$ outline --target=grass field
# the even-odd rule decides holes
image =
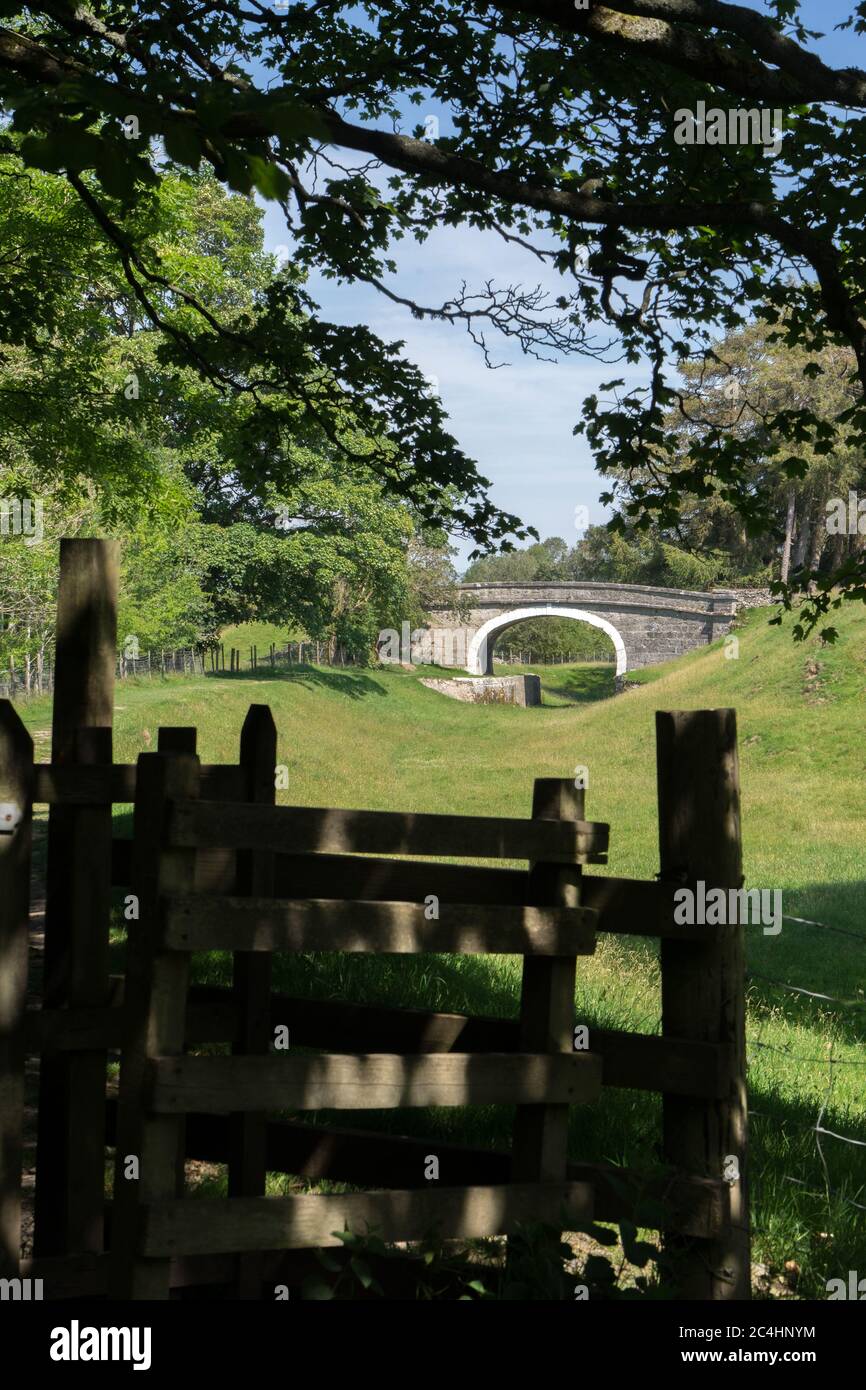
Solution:
[[[220,634],[220,640],[227,651],[231,648],[240,649],[243,665],[248,662],[251,647],[256,646],[260,660],[265,659],[272,643],[278,650],[285,648],[288,642],[307,640],[304,634],[293,624],[283,626],[267,623],[251,622],[224,627]]]
[[[755,1257],[777,1270],[788,1260],[799,1266],[798,1295],[825,1298],[827,1279],[866,1271],[866,614],[852,607],[835,620],[841,638],[835,647],[792,643],[788,630],[768,629],[766,612],[752,612],[739,631],[739,657],[730,661],[718,643],[663,667],[634,675],[642,685],[613,698],[610,666],[542,668],[544,706],[533,710],[456,703],[420,685],[419,671],[299,668],[268,678],[263,673],[123,683],[117,690],[115,757],[127,762],[154,745],[160,724],[196,724],[205,761],[235,761],[241,723],[249,701],[270,703],[279,729],[279,760],[289,766],[290,791],[278,797],[299,804],[505,815],[527,815],[535,776],[570,776],[577,765],[589,767],[587,815],[611,823],[609,873],[651,877],[658,867],[654,771],[654,710],[734,706],[739,713],[746,885],[782,890],[785,917],[815,919],[827,928],[787,921],[777,937],[749,927],[749,1040]],[[329,996],[514,1016],[521,974],[516,958],[309,956],[277,962],[276,986]],[[659,1028],[659,983],[655,949],[638,939],[604,937],[593,959],[579,962],[576,1013],[591,1025],[654,1032]],[[659,1102],[641,1093],[609,1090],[600,1105],[573,1114],[572,1155],[635,1164],[656,1158]],[[380,1117],[383,1126],[507,1146],[511,1113],[497,1108]],[[47,757],[50,705],[36,700],[21,710],[37,739],[37,756]],[[224,978],[225,962],[215,957],[198,962],[199,978]],[[815,1131],[817,1126],[859,1142],[859,1146]],[[779,981],[814,993],[792,994]]]

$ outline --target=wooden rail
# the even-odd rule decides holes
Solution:
[[[343,1244],[337,1232],[374,1229],[383,1241],[420,1241],[436,1230],[441,1238],[475,1239],[510,1232],[531,1222],[557,1223],[562,1218],[577,1226],[593,1219],[593,1189],[585,1183],[525,1184],[491,1187],[461,1187],[454,1189],[371,1192],[333,1196],[317,1194],[277,1198],[237,1199],[227,1202],[164,1201],[150,1204],[142,1215],[141,1251],[144,1258],[166,1260],[177,1254],[204,1255],[238,1251],[338,1247]]]
[[[149,1059],[144,1087],[145,1103],[157,1114],[200,1112],[222,1114],[283,1109],[304,1111],[381,1109],[539,1103],[584,1104],[598,1099],[601,1089],[601,1062],[590,1053],[555,1056],[516,1053],[483,1055],[451,1053],[416,1057],[385,1054],[266,1057],[235,1056],[230,1058],[199,1056]]]
[[[456,864],[353,854],[280,852],[274,855],[274,896],[293,900],[326,898],[332,901],[421,902],[431,893],[444,902],[510,906],[528,906],[528,878],[526,869]],[[712,925],[687,925],[674,922],[676,884],[584,873],[581,889],[582,905],[598,913],[595,932],[692,941],[716,939],[720,930]],[[131,884],[132,840],[115,839],[112,848],[112,883],[118,888]]]
[[[396,1054],[461,1051],[468,1052],[506,1052],[518,1050],[519,1028],[516,1020],[380,1005],[362,1005],[340,1000],[317,1000],[271,993],[269,1001],[269,1030],[281,1025],[289,1027],[295,1046],[347,1051],[361,1039],[370,1050]],[[658,1092],[661,1078],[666,1093],[709,1099],[726,1094],[728,1061],[723,1044],[590,1027],[593,1052],[603,1059],[604,1086]],[[124,1015],[119,1002],[112,1008],[92,1010],[30,1010],[24,1017],[24,1047],[28,1054],[121,1047]],[[189,993],[185,1032],[186,1047],[240,1041],[240,1025],[230,989],[211,986],[193,986]],[[122,995],[122,977],[114,977],[118,1002]]]
[[[433,919],[424,903],[347,901],[342,899],[282,900],[199,896],[187,893],[165,900],[161,944],[168,950],[245,950],[255,952],[339,951],[343,952],[493,954],[588,955],[594,952],[596,912],[583,908],[508,907],[437,902]]]
[[[280,806],[251,806],[240,818],[225,804],[213,801],[177,801],[169,810],[168,843],[176,848],[195,849],[217,845],[237,849],[313,851],[385,854],[427,854],[460,857],[548,860],[562,862],[605,862],[609,827],[601,824],[471,816],[458,816]]]

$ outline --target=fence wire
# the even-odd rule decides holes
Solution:
[[[260,652],[256,644],[243,649],[224,644],[173,649],[153,649],[135,656],[118,653],[115,674],[118,681],[134,678],[160,678],[167,675],[201,676],[210,674],[239,675],[244,671],[275,670],[280,667],[312,663],[334,667],[345,667],[357,664],[352,655],[339,645],[305,641],[287,643],[282,647],[270,646]],[[0,698],[18,700],[51,693],[54,689],[54,667],[51,659],[33,659],[28,665],[0,667]]]
[[[792,1053],[786,1048],[766,1043],[760,1037],[747,1041],[747,1049],[754,1048],[784,1056],[789,1060],[827,1068],[826,1088],[820,1097],[818,1113],[814,1125],[793,1132],[803,1135],[814,1134],[817,1154],[824,1180],[823,1191],[810,1188],[805,1181],[790,1174],[782,1173],[783,1180],[803,1190],[804,1194],[830,1202],[833,1198],[859,1211],[866,1211],[866,1206],[849,1197],[832,1184],[828,1160],[822,1141],[829,1139],[855,1149],[866,1149],[866,1140],[843,1134],[824,1125],[824,1119],[832,1104],[838,1068],[846,1066],[866,1069],[866,1060],[833,1057],[834,1041],[829,1042],[827,1056],[815,1057]],[[866,999],[842,999],[765,976],[759,972],[747,972],[747,978],[761,980],[811,1000],[834,1004],[840,1007],[862,1009],[866,1004]],[[785,919],[816,930],[833,931],[863,943],[866,939],[861,934],[809,919],[789,917]],[[778,1117],[751,1110],[750,1115],[774,1120]],[[786,1135],[792,1133],[792,1128],[785,1126]]]

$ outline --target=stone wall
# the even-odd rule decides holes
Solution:
[[[541,704],[541,684],[539,676],[530,674],[499,677],[486,677],[476,678],[466,677],[442,680],[425,678],[421,680],[422,684],[452,698],[469,702],[488,704],[512,704],[522,706],[537,706]]]
[[[768,587],[755,588],[749,588],[725,590],[715,590],[713,594],[723,595],[732,599],[737,609],[748,609],[773,605],[777,600],[772,596]]]

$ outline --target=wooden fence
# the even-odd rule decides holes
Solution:
[[[202,765],[193,729],[160,729],[158,750],[131,766],[113,765],[111,754],[114,558],[110,543],[64,542],[58,629],[58,683],[51,764],[34,766],[31,741],[9,703],[0,708],[0,884],[0,1152],[0,1274],[44,1279],[46,1296],[163,1297],[188,1285],[227,1287],[238,1297],[273,1297],[274,1282],[296,1283],[309,1268],[309,1251],[334,1243],[333,1231],[375,1225],[386,1240],[411,1241],[434,1227],[445,1237],[508,1234],[525,1221],[618,1220],[631,1215],[629,1191],[648,1191],[642,1175],[600,1164],[567,1163],[568,1106],[593,1103],[603,1085],[662,1093],[665,1176],[648,1189],[665,1200],[665,1245],[676,1255],[681,1296],[697,1299],[749,1297],[743,929],[677,925],[673,895],[680,884],[741,885],[735,720],[732,710],[657,715],[660,876],[649,882],[582,873],[582,865],[605,863],[608,827],[584,821],[583,793],[558,778],[536,781],[531,818],[513,819],[275,807],[276,730],[266,707],[251,706],[235,766]],[[270,988],[274,952],[318,951],[515,953],[524,957],[520,1017],[516,1021],[283,996]],[[654,1036],[591,1028],[589,1052],[573,1051],[575,959],[592,952],[599,931],[661,938],[662,1033]],[[492,1104],[516,1105],[512,1147],[507,1153],[273,1116],[273,1112]],[[43,993],[38,1010],[25,1008],[32,805],[50,805]],[[25,1057],[40,1057],[34,1259],[19,1261]],[[191,1200],[182,1194],[186,1158],[228,1163],[228,1198]],[[265,1197],[268,1170],[352,1184],[373,1192]],[[232,988],[188,986],[192,951],[232,951]],[[110,900],[119,888],[129,916],[127,978],[109,975]],[[112,804],[135,802],[134,839],[113,839]],[[528,861],[526,868],[444,864],[422,856]],[[106,1146],[115,1146],[114,1203],[106,1200]],[[120,1094],[106,1079],[109,1054],[120,1052]],[[432,1150],[441,1160],[438,1184],[424,1179],[425,1158]],[[196,1047],[230,1042],[232,1055],[195,1055]],[[289,1029],[289,1052],[271,1049],[279,1027]],[[424,912],[431,895],[438,901],[438,919]],[[726,1182],[734,1158],[741,1176]]]
[[[203,676],[210,674],[240,675],[243,671],[273,670],[312,663],[336,667],[345,667],[360,664],[340,643],[307,640],[268,645],[267,650],[252,644],[243,650],[226,644],[168,649],[153,649],[132,657],[124,648],[116,656],[116,676],[118,680],[163,678],[170,675]],[[0,698],[19,700],[53,692],[55,685],[55,666],[41,651],[36,658],[25,657],[22,665],[16,667],[11,659],[7,668],[0,669]]]

